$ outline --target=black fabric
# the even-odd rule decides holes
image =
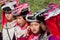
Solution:
[[[0,32],[0,40],[2,40],[2,32]]]
[[[15,33],[12,40],[16,40],[16,38]]]
[[[23,16],[28,14],[28,8],[25,9],[24,8],[20,14],[20,16]]]
[[[36,18],[36,19],[41,21],[42,22],[46,25],[45,21],[43,16],[39,16],[39,14]]]
[[[40,34],[41,34],[38,39],[39,40],[43,39],[43,37],[46,31],[42,31],[44,30],[40,27]]]
[[[33,16],[29,16],[28,19],[33,20],[35,20],[35,17]]]
[[[11,11],[11,8],[10,7],[6,7],[2,9],[6,12]]]

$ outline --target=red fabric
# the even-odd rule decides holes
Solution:
[[[2,28],[6,22],[7,24],[7,20],[5,16],[5,14],[2,10]]]
[[[25,37],[21,37],[21,38],[16,39],[18,40],[27,40],[27,38]]]
[[[28,38],[28,40],[31,40],[33,38],[33,34],[31,34]]]
[[[57,15],[57,16],[53,17],[50,18],[50,19],[46,20],[46,24],[47,24],[47,26],[51,33],[58,38],[60,37],[60,31],[59,31],[60,25],[58,26],[58,24],[60,24],[60,15]],[[58,28],[59,27],[59,28]]]
[[[34,39],[32,40],[38,40],[39,34],[31,34],[30,36],[29,34],[28,40]]]
[[[60,31],[60,13],[57,17],[57,25],[59,29],[59,33]]]

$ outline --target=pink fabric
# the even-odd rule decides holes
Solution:
[[[15,6],[15,10],[11,13],[14,14],[12,13],[17,12],[19,14],[21,14],[21,11],[24,9],[28,8],[28,14],[32,14],[30,13],[29,4],[27,3],[22,3],[24,4],[19,4],[16,8]]]
[[[31,34],[30,36],[29,34],[28,40],[34,39],[32,40],[38,40],[39,35],[37,35]]]
[[[21,38],[16,39],[18,40],[27,40],[27,38],[25,37],[21,37]]]
[[[59,5],[56,3],[52,3],[47,5],[49,6],[47,7],[53,7],[47,12],[50,12],[56,9],[57,8],[59,8]]]

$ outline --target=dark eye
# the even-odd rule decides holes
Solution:
[[[11,12],[4,12],[7,14],[11,14]]]
[[[21,19],[20,17],[19,19]]]
[[[38,26],[38,24],[35,24],[35,26]]]

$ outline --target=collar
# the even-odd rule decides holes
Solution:
[[[7,22],[4,26],[6,27],[3,28],[13,28],[16,24],[16,20],[15,20],[11,22]]]

